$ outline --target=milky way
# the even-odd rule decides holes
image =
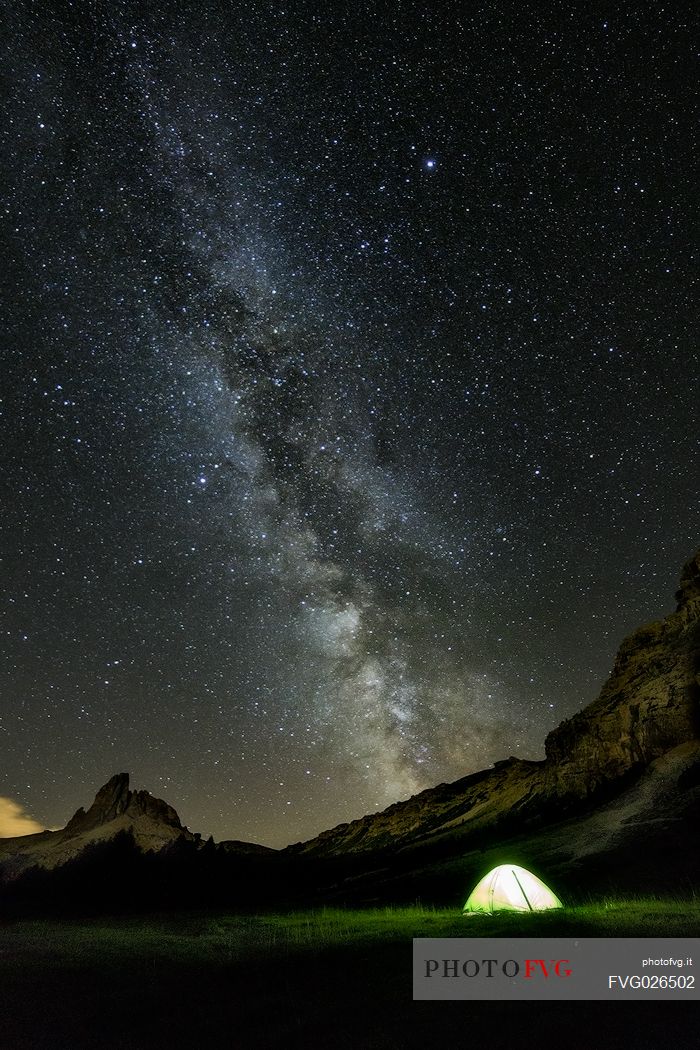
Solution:
[[[56,826],[118,770],[173,804],[191,828],[282,845],[507,756],[541,757],[546,732],[594,698],[624,632],[670,609],[679,566],[697,546],[697,360],[691,275],[691,35],[682,15],[638,10],[608,18],[570,6],[448,5],[439,16],[416,4],[313,5],[116,3],[16,4],[6,32],[12,115],[3,132],[4,284],[10,319],[2,379],[4,652],[0,677],[1,794],[47,826]]]

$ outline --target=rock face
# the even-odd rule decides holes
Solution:
[[[98,792],[92,805],[87,812],[81,807],[70,820],[63,832],[65,836],[80,834],[108,823],[123,815],[134,818],[145,817],[155,822],[164,824],[179,830],[183,830],[177,812],[164,801],[153,797],[146,791],[133,792],[129,790],[129,773],[120,773],[112,777]]]
[[[77,856],[89,845],[110,840],[123,831],[129,831],[140,849],[157,851],[179,840],[195,841],[196,837],[181,823],[177,813],[170,805],[142,790],[134,792],[129,790],[129,773],[119,773],[112,777],[97,793],[94,801],[87,811],[80,807],[63,830],[0,840],[0,873],[5,877],[13,877],[29,867],[36,865],[47,868],[54,868]]]
[[[683,569],[675,614],[639,629],[622,642],[612,671],[597,700],[549,734],[545,743],[545,761],[529,762],[511,758],[451,784],[430,789],[385,810],[326,831],[314,839],[288,848],[293,853],[327,856],[411,848],[456,838],[462,848],[494,834],[543,826],[574,812],[581,812],[629,788],[658,759],[682,745],[697,743],[700,733],[700,551]]]
[[[198,848],[205,845],[200,836],[183,826],[175,809],[167,803],[144,790],[130,791],[128,773],[118,773],[99,789],[92,804],[87,810],[79,807],[64,829],[0,840],[0,881],[13,878],[34,865],[49,869],[57,867],[76,857],[87,847],[96,843],[109,841],[121,832],[128,831],[141,850],[156,852],[176,842],[194,842]],[[240,857],[275,856],[278,851],[257,844],[232,840],[220,843],[218,847],[222,852]]]
[[[700,556],[699,552],[683,569],[677,611],[665,619],[641,628],[624,640],[618,652],[613,670],[597,700],[551,733],[545,741],[547,789],[563,796],[586,797],[605,784],[649,765],[651,761],[684,742],[700,737],[700,687],[698,677],[700,661]]]
[[[700,600],[700,550],[683,568],[681,576],[679,589],[676,593],[676,598],[678,603],[677,612],[682,612],[686,610],[692,610],[694,604]]]
[[[472,774],[450,784],[442,784],[422,792],[405,801],[396,803],[382,811],[336,827],[322,833],[314,839],[287,847],[288,852],[323,856],[386,850],[434,839],[445,833],[455,833],[468,823],[470,832],[476,833],[492,825],[498,820],[523,815],[536,790],[542,787],[541,770],[543,763],[512,758],[499,763],[494,768]]]

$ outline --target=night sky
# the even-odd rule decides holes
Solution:
[[[47,827],[60,825],[116,771],[170,802],[193,830],[282,846],[508,756],[542,757],[545,734],[595,697],[626,632],[671,610],[681,565],[698,547],[698,361],[693,332],[693,44],[689,5],[542,3],[351,3],[97,2],[7,3],[2,72],[12,101],[2,124],[3,296],[1,563],[0,795]]]

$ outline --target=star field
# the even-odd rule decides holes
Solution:
[[[415,3],[333,5],[113,3],[19,3],[5,32],[11,101],[2,133],[3,296],[9,321],[2,376],[2,567],[0,701],[1,792],[48,826],[60,824],[114,772],[128,768],[135,783],[170,801],[191,829],[281,846],[507,756],[542,757],[545,734],[595,697],[624,633],[670,610],[680,566],[697,546],[698,366],[694,340],[691,16],[678,10],[448,4],[439,15]]]

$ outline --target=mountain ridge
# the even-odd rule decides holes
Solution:
[[[678,792],[684,777],[692,792],[700,776],[700,551],[683,566],[675,613],[634,630],[620,645],[613,667],[597,699],[546,736],[544,760],[506,758],[452,782],[439,784],[377,812],[340,825],[279,851],[252,843],[224,840],[216,847],[232,855],[268,855],[283,858],[358,859],[388,852],[409,853],[437,845],[460,850],[478,848],[500,836],[525,833],[567,821],[579,813],[610,813],[610,828],[633,813],[640,826],[653,820],[653,813],[635,806],[634,792],[656,799],[672,825],[674,810],[682,811],[691,795]],[[0,840],[0,875],[11,879],[30,866],[57,867],[79,855],[88,845],[109,840],[127,830],[142,851],[158,852],[180,841],[202,846],[201,837],[183,826],[174,807],[146,791],[130,791],[128,773],[117,773],[99,789],[89,809],[79,808],[63,829]],[[614,802],[632,792],[622,807]]]
[[[613,667],[598,697],[547,735],[544,760],[525,760],[512,757],[451,783],[438,785],[380,811],[334,827],[307,841],[290,845],[286,851],[308,855],[341,855],[404,848],[422,838],[427,840],[450,828],[475,835],[500,825],[540,823],[549,817],[564,816],[624,788],[656,760],[677,747],[700,738],[700,550],[683,566],[675,613],[636,629],[621,642]]]
[[[159,851],[181,840],[195,842],[200,838],[183,825],[173,807],[145,791],[130,791],[128,773],[114,774],[98,791],[93,802],[86,812],[81,806],[62,829],[7,839],[0,839],[0,875],[6,879],[15,877],[30,867],[37,866],[48,869],[59,867],[80,855],[89,846],[112,840],[122,832],[130,832],[136,845],[143,851]]]

